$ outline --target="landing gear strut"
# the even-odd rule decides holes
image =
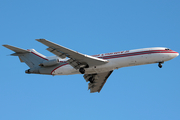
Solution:
[[[158,68],[162,68],[162,63],[164,62],[159,62],[158,66],[160,67]]]
[[[85,69],[84,68],[80,68],[79,71],[82,75],[83,74],[85,73]]]
[[[93,83],[94,80],[93,77],[90,77],[89,79],[90,83]]]

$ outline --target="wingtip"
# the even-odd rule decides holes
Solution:
[[[5,47],[6,45],[7,47],[7,44],[3,44],[5,45],[1,45]]]
[[[41,38],[39,39],[35,39],[35,40],[40,42],[41,41],[46,39]]]
[[[43,38],[39,38],[41,39],[34,39],[37,41],[44,44],[45,42],[49,42],[49,41]]]
[[[1,46],[7,47],[6,48],[10,46],[10,45],[5,44]]]

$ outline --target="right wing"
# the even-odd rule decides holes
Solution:
[[[78,69],[82,67],[85,68],[85,67],[89,67],[93,66],[102,65],[108,62],[107,60],[102,59],[95,57],[83,54],[72,50],[57,44],[44,39],[35,39],[38,41],[49,47],[49,48],[46,49],[51,52],[57,56],[61,58],[66,58],[66,57],[70,58],[67,62],[73,67],[76,69]]]
[[[109,71],[107,72],[92,74],[86,74],[83,76],[87,83],[89,80],[90,82],[88,85],[88,89],[90,89],[90,93],[99,92],[100,92],[106,81],[113,71]]]

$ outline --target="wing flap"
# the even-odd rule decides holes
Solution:
[[[102,73],[90,74],[86,74],[82,77],[84,77],[87,83],[89,80],[90,82],[88,85],[88,89],[90,89],[90,93],[99,92],[100,92],[102,88],[106,82],[108,78],[111,74],[113,71],[110,71]]]
[[[51,52],[59,57],[63,59],[67,57],[66,56],[65,53],[60,52],[62,51],[58,51],[55,49],[50,47],[45,50],[48,50],[50,52]]]

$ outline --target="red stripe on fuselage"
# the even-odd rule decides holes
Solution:
[[[177,53],[177,52],[170,50],[172,51],[168,50],[169,51],[165,50],[151,50],[147,51],[135,52],[122,54],[114,55],[99,57],[97,58],[107,59],[111,59],[115,58],[126,57],[140,55],[148,54],[159,53]]]
[[[114,55],[99,57],[96,58],[107,59],[111,59],[123,57],[135,56],[140,55],[148,54],[161,53],[179,53],[171,50],[148,50],[150,51],[145,51],[135,52],[122,54]],[[63,66],[68,65],[68,63],[66,63],[64,64],[59,66],[54,69],[51,73],[51,76],[53,72],[59,68]]]
[[[68,65],[68,63],[61,65],[57,67],[53,70],[52,69],[51,75],[54,75],[52,73],[57,69],[63,66]]]

